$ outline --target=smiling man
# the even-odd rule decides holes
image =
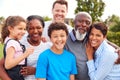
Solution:
[[[66,16],[68,12],[68,5],[67,1],[63,0],[57,0],[53,3],[52,7],[52,11],[53,17],[52,21],[49,21],[45,22],[45,27],[43,32],[43,36],[47,38],[49,41],[49,38],[47,34],[48,32],[48,26],[53,22],[61,22],[66,24],[64,25],[66,25],[69,32],[72,30],[72,27],[68,25],[64,22]]]

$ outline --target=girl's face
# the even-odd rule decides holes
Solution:
[[[22,38],[26,31],[26,23],[24,22],[20,22],[19,24],[13,27],[9,26],[10,35],[8,36],[14,39],[19,40]]]
[[[66,42],[67,38],[66,32],[63,30],[54,30],[51,34],[51,38],[50,38],[53,44],[53,46],[51,46],[55,49],[53,50],[63,50],[64,46]]]
[[[31,20],[28,24],[28,30],[29,36],[32,42],[33,41],[39,41],[41,38],[42,33],[43,29],[43,27],[40,21],[36,19]]]
[[[92,28],[89,36],[89,39],[91,46],[95,48],[96,49],[97,49],[105,38],[105,37],[100,30],[96,29],[97,28]]]

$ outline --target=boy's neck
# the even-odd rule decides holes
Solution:
[[[63,53],[63,49],[58,49],[52,46],[51,49],[54,53],[58,54],[62,54]]]

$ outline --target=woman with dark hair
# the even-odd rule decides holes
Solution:
[[[86,52],[88,59],[87,63],[88,69],[89,72],[88,72],[90,79],[91,80],[120,80],[120,64],[115,64],[115,63],[118,58],[118,53],[115,53],[115,48],[114,48],[110,45],[107,43],[106,39],[108,28],[104,23],[100,22],[93,24],[90,28],[90,30],[88,42],[86,48]]]
[[[27,35],[26,35],[19,41],[26,46],[24,47],[27,48],[30,46],[34,47],[34,51],[33,54],[32,54],[28,57],[27,58],[27,66],[22,68],[20,72],[23,76],[24,74],[24,79],[27,80],[35,80],[34,74],[35,74],[36,69],[36,65],[38,57],[39,54],[43,51],[51,47],[51,43],[49,42],[44,43],[42,40],[42,38],[41,38],[44,26],[44,21],[42,17],[37,15],[32,15],[28,17],[27,20]],[[6,76],[0,76],[2,77],[0,78],[5,77],[7,78],[3,80],[8,80],[6,74],[4,75]],[[4,64],[4,60],[5,59],[1,60]],[[3,70],[2,72],[4,73]],[[1,66],[0,68],[1,70]]]

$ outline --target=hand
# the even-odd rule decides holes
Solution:
[[[116,64],[120,64],[120,50],[119,48],[116,52],[118,53],[118,58],[115,63]]]
[[[35,67],[27,66],[26,67],[22,67],[22,69],[20,71],[21,74],[25,76],[28,75],[34,75],[36,71],[36,68]]]
[[[95,50],[94,49],[88,41],[86,44],[86,54],[88,58],[88,60],[92,60],[93,59],[93,55]]]
[[[45,37],[41,37],[41,39],[43,42],[47,42],[47,39]]]
[[[5,70],[4,65],[5,61],[4,58],[1,58],[0,61],[0,80],[13,80],[11,79],[10,78]]]
[[[34,47],[30,46],[30,47],[26,49],[25,53],[28,55],[32,54],[34,51]]]

